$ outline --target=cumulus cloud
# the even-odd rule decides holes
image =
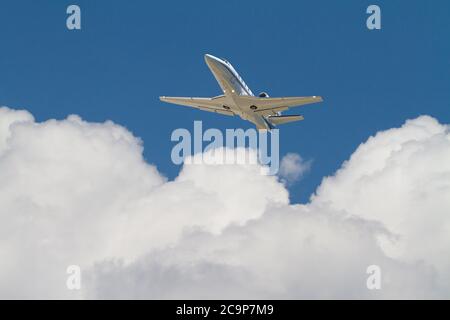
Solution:
[[[378,133],[360,146],[336,174],[325,179],[307,204],[289,204],[287,188],[275,177],[261,175],[259,165],[216,165],[199,164],[185,165],[176,179],[170,182],[142,158],[143,144],[125,128],[111,122],[89,124],[77,116],[37,123],[28,112],[0,107],[0,297],[5,298],[445,298],[450,292],[450,237],[450,137],[448,127],[429,117],[421,117],[407,122],[401,127]],[[82,268],[82,291],[69,291],[66,286],[66,267],[73,264]],[[369,291],[366,286],[366,268],[374,263],[382,269],[382,290]],[[297,172],[302,161],[293,156],[285,166],[287,172]]]
[[[311,160],[305,161],[299,154],[295,153],[288,153],[282,158],[279,171],[279,175],[282,181],[287,184],[291,184],[301,179],[303,175],[309,171],[311,167]]]
[[[423,116],[406,122],[401,128],[392,129],[379,133],[357,148],[351,157],[334,176],[325,179],[311,200],[317,203],[327,203],[336,210],[344,210],[349,215],[356,215],[366,219],[381,221],[400,240],[392,242],[383,238],[379,239],[384,250],[389,256],[410,262],[415,261],[425,261],[433,266],[441,277],[440,281],[450,284],[450,257],[448,253],[450,248],[450,141],[449,126],[440,124],[436,119],[427,116]]]

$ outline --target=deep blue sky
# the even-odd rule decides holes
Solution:
[[[306,201],[324,176],[332,174],[350,155],[359,144],[378,131],[400,125],[407,119],[427,113],[445,124],[450,122],[450,1],[362,1],[190,1],[38,0],[0,1],[0,105],[30,110],[39,121],[51,118],[63,119],[70,114],[80,114],[85,120],[102,122],[109,119],[124,126],[144,140],[145,158],[170,178],[176,177],[179,168],[170,162],[170,151],[174,144],[169,140],[172,130],[179,127],[192,128],[194,120],[202,120],[205,128],[247,128],[253,126],[237,117],[231,118],[161,103],[158,99],[159,95],[212,96],[222,93],[204,62],[203,55],[209,53],[229,59],[255,94],[266,90],[271,96],[322,95],[326,102],[290,111],[304,114],[306,121],[281,127],[281,153],[294,152],[314,161],[311,172],[290,188],[293,201]],[[78,4],[82,11],[82,31],[67,31],[65,24],[68,4]],[[366,7],[377,3],[382,9],[382,31],[369,31],[366,27]]]

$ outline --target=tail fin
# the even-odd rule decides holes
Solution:
[[[292,122],[304,120],[304,117],[299,115],[280,115],[278,116],[271,116],[266,119],[270,122],[270,123],[274,125],[278,125]]]

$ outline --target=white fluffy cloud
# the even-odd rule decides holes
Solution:
[[[299,154],[295,153],[288,153],[282,158],[279,171],[279,175],[283,182],[290,184],[297,181],[302,178],[303,175],[310,170],[312,161],[305,161]]]
[[[28,112],[0,107],[0,298],[361,298],[421,298],[448,297],[450,290],[450,139],[448,127],[429,117],[422,117],[407,122],[404,126],[379,133],[360,146],[336,174],[325,179],[308,204],[289,204],[287,189],[276,177],[260,175],[260,167],[253,165],[185,165],[175,181],[167,181],[154,166],[143,161],[141,141],[124,128],[110,122],[99,124],[85,122],[75,115],[61,121],[51,120],[37,124]],[[66,267],[73,264],[81,265],[82,272],[82,291],[69,291],[66,287]],[[380,265],[382,272],[382,290],[372,292],[366,288],[366,267],[373,264]]]
[[[351,157],[335,175],[324,180],[311,202],[328,203],[334,210],[344,210],[347,214],[380,221],[399,240],[394,242],[381,238],[380,242],[384,250],[389,256],[409,262],[422,261],[431,264],[440,276],[439,281],[450,285],[450,138],[449,127],[438,123],[436,119],[427,116],[423,116],[406,122],[401,128],[388,130],[379,133],[360,146]]]

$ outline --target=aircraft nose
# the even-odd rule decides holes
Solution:
[[[204,55],[206,63],[210,63],[214,61],[215,59],[215,57],[210,54],[205,54],[205,57]]]
[[[208,66],[211,70],[216,70],[218,66],[218,59],[212,55],[209,54],[205,54],[205,61]]]
[[[205,61],[210,70],[214,73],[219,71],[222,67],[223,62],[218,58],[210,54],[205,54]]]

